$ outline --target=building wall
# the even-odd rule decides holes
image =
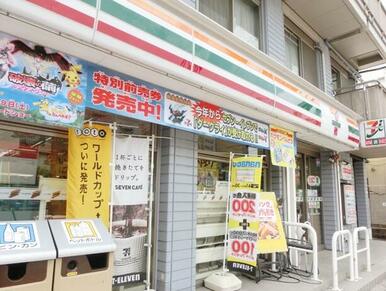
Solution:
[[[197,136],[191,133],[168,128],[163,128],[163,135],[172,139],[163,139],[161,146],[161,165],[159,219],[158,232],[157,283],[156,290],[160,291],[183,290],[195,290],[195,282],[196,264],[195,260],[196,250],[196,193],[197,171]]]
[[[330,156],[331,152],[321,152],[320,156],[321,160],[321,187],[323,202],[322,210],[323,222],[323,227],[324,245],[326,249],[331,249],[332,241],[332,237],[335,231],[339,229],[339,216],[338,212],[339,206],[337,200],[337,195],[338,195],[336,186],[338,182],[335,169],[335,165],[328,161]]]
[[[370,228],[371,226],[371,222],[368,191],[367,179],[367,175],[365,167],[366,167],[364,160],[356,160],[353,165],[354,169],[355,188],[356,194],[357,209],[358,221],[358,226],[364,226]]]
[[[262,25],[263,29],[263,51],[278,62],[284,65],[285,61],[285,48],[284,25],[284,19],[281,0],[262,0],[262,16],[263,21]]]
[[[340,153],[340,160],[343,160],[349,163],[353,166],[353,170],[355,171],[352,157],[347,153]],[[358,209],[358,204],[357,200],[358,194],[358,189],[356,189],[356,183],[361,184],[359,183],[363,182],[358,179],[358,181],[355,180],[355,173],[354,175],[354,181],[352,181],[352,185],[354,185],[355,192],[356,196],[356,206]],[[358,226],[357,223],[348,225],[343,222],[343,228],[346,229],[351,230],[351,231],[356,227]],[[342,199],[342,210],[345,207],[343,203],[344,203],[343,197]],[[341,196],[344,197],[344,194],[342,189]],[[357,222],[359,214],[357,210],[357,212]],[[340,187],[342,184],[341,182],[341,184]]]
[[[371,159],[367,165],[368,184],[370,193],[369,192],[370,201],[369,201],[371,212],[371,224],[386,224],[386,205],[386,186],[386,158],[381,158],[377,159]]]

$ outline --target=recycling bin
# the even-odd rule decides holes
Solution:
[[[116,247],[110,235],[100,220],[94,219],[67,219],[65,220],[50,220],[49,223],[55,244],[57,248],[57,257],[55,264],[53,291],[82,291],[86,290],[101,291],[105,291],[112,290],[112,283],[113,253]]]
[[[54,264],[56,257],[56,250],[47,221],[12,221],[8,222],[0,222],[0,290],[3,291],[52,291],[52,286]]]

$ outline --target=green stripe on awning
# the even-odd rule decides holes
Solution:
[[[97,1],[98,0],[80,0],[80,1],[90,5],[94,7],[96,7]]]
[[[342,127],[340,126],[342,125],[338,122],[334,120],[332,120],[332,125],[338,128]]]
[[[101,0],[101,10],[123,21],[164,41],[189,53],[193,53],[193,42],[172,31],[141,15],[132,10],[131,10],[112,0]]]
[[[278,96],[293,105],[297,107],[305,110],[316,116],[321,117],[321,110],[317,107],[291,93],[280,88],[274,84],[243,68],[235,64],[223,57],[197,44],[195,44],[190,40],[157,23],[122,5],[112,0],[101,0],[101,10],[125,22],[162,40],[189,53],[193,53],[193,45],[195,45],[194,55],[205,61],[234,75],[258,87]],[[85,2],[95,3],[97,0],[81,0]]]
[[[358,136],[360,135],[360,134],[359,130],[349,125],[348,128],[350,133],[354,134]]]
[[[274,94],[275,92],[274,84],[271,83],[236,65],[222,57],[216,54],[201,46],[196,44],[195,47],[195,56],[196,56],[228,72],[233,74],[238,77],[247,81],[265,90]]]
[[[321,117],[321,109],[318,108],[307,102],[303,100],[291,93],[282,89],[283,88],[277,87],[276,88],[277,92],[277,96],[290,103],[307,111],[319,117]]]

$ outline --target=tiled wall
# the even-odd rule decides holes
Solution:
[[[196,214],[196,192],[197,170],[197,136],[191,133],[172,129],[165,128],[162,135],[172,138],[162,140],[161,151],[160,203],[159,208],[158,243],[157,280],[157,291],[169,290],[195,290],[195,260],[196,248],[195,244]]]

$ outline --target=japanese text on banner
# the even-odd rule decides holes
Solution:
[[[115,205],[122,205],[143,204],[147,203],[148,190],[149,164],[149,140],[145,138],[132,138],[117,138],[116,141],[114,177],[114,198],[113,200]]]
[[[257,239],[257,252],[260,254],[278,252],[283,252],[287,251],[287,244],[281,219],[278,209],[275,193],[271,192],[259,192],[259,200],[256,206],[256,212],[258,224]]]
[[[240,157],[231,159],[231,185],[230,212],[228,224],[229,228],[228,239],[228,244],[227,265],[230,270],[247,273],[247,274],[255,275],[257,254],[256,244],[258,235],[258,225],[256,207],[258,203],[259,192],[261,187],[262,161],[262,157]]]
[[[83,123],[87,85],[87,63],[76,58],[16,37],[0,32],[0,119],[21,121],[29,123],[42,123],[67,127],[81,127]]]
[[[149,190],[149,140],[146,138],[117,138],[116,141],[115,155],[113,211],[112,232],[117,245],[117,249],[114,254],[114,265],[113,286],[132,284],[136,284],[145,280],[146,258],[146,249],[145,244],[147,240],[147,223],[148,217],[147,206]]]
[[[274,126],[270,126],[270,146],[271,160],[273,165],[284,167],[292,168],[296,168],[295,157],[295,132],[287,130]]]
[[[232,159],[231,176],[231,186],[232,190],[235,189],[246,188],[258,191],[260,191],[261,187],[262,163],[262,157],[240,157]]]
[[[227,264],[229,270],[247,273],[253,275],[255,274],[257,254],[256,249],[256,245],[258,233],[257,234],[258,227],[256,217],[256,205],[258,201],[258,192],[239,189],[232,192],[231,197],[229,223]]]
[[[111,130],[108,126],[94,125],[91,127],[85,127],[82,129],[69,129],[69,148],[68,169],[69,167],[67,190],[67,218],[98,218],[102,220],[106,226],[108,226],[109,216],[109,210],[108,206],[110,194],[110,178],[111,142]]]

